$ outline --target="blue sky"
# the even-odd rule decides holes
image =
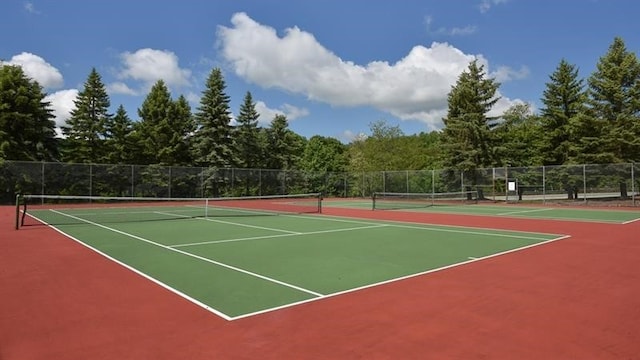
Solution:
[[[286,114],[292,130],[308,138],[314,135],[330,136],[348,142],[359,134],[367,134],[372,123],[383,120],[409,134],[440,129],[446,110],[447,92],[471,60],[478,59],[501,84],[499,91],[502,98],[494,110],[497,114],[518,102],[530,103],[536,109],[548,78],[562,58],[579,67],[581,77],[589,76],[616,36],[623,37],[629,50],[637,53],[640,45],[639,2],[631,0],[400,0],[396,1],[368,0],[184,0],[180,1],[114,0],[1,0],[0,5],[0,61],[22,65],[27,74],[44,85],[60,125],[64,122],[73,106],[73,100],[94,66],[100,73],[109,93],[113,111],[122,103],[132,119],[138,120],[137,111],[152,85],[160,78],[166,81],[174,98],[183,93],[190,101],[195,112],[206,77],[215,66],[222,69],[231,101],[231,111],[236,114],[247,90],[251,92],[261,115],[261,124],[266,127],[276,113]]]

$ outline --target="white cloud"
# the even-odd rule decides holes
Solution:
[[[500,83],[509,81],[514,80],[518,80],[526,78],[530,75],[530,71],[528,67],[522,66],[519,70],[515,70],[509,67],[504,66],[500,66],[494,71],[489,75],[497,80],[496,81],[500,82]]]
[[[447,109],[447,95],[462,71],[466,70],[470,62],[475,59],[486,66],[487,62],[481,55],[466,54],[449,44],[435,42],[429,47],[417,45],[403,58],[396,62],[376,61],[363,65],[343,60],[320,44],[313,35],[294,27],[286,30],[281,38],[273,28],[259,24],[244,13],[237,13],[231,19],[232,27],[219,26],[218,37],[221,53],[238,76],[266,88],[277,88],[291,93],[303,94],[309,98],[335,106],[370,106],[389,113],[403,120],[420,120],[432,128],[439,128],[443,125],[441,120]]]
[[[180,68],[176,54],[170,51],[145,48],[132,53],[130,52],[125,52],[121,54],[121,59],[124,67],[118,72],[118,78],[122,80],[128,80],[141,81],[145,90],[159,80],[163,80],[169,87],[181,87],[190,85],[191,71],[187,69]]]
[[[21,66],[25,74],[29,77],[35,80],[42,86],[49,89],[60,88],[64,83],[63,78],[59,70],[47,62],[41,57],[31,53],[23,52],[22,53],[14,56],[7,62],[3,62],[6,64]]]
[[[503,4],[509,1],[510,0],[482,0],[478,6],[481,13],[485,13],[489,11],[492,7],[496,5]]]
[[[138,95],[138,92],[132,89],[126,84],[122,82],[115,82],[107,85],[107,89],[110,94],[114,94],[133,95]]]
[[[78,94],[78,89],[70,89],[68,90],[62,90],[58,91],[46,96],[44,100],[51,103],[51,107],[55,116],[56,127],[58,135],[61,135],[60,127],[64,125],[69,118],[71,112],[75,107],[74,101]]]
[[[458,36],[469,35],[474,33],[477,32],[477,26],[473,25],[467,25],[469,26],[461,27],[454,27],[449,30],[448,29],[448,34],[454,36]]]
[[[433,16],[429,15],[425,17],[425,22],[427,33],[431,35],[446,36],[464,36],[473,34],[477,32],[478,28],[474,25],[469,25],[462,27],[455,27],[451,28],[441,27],[435,30],[432,27],[434,21]]]
[[[299,108],[295,106],[288,104],[284,104],[278,109],[269,108],[263,101],[257,101],[255,104],[256,111],[261,115],[258,120],[260,125],[265,127],[269,125],[276,115],[280,114],[286,116],[288,121],[290,121],[309,115],[309,111],[304,108]]]

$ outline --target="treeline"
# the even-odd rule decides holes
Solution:
[[[640,63],[635,53],[628,50],[622,38],[615,38],[608,50],[599,60],[595,71],[585,79],[581,78],[578,67],[563,59],[549,78],[541,98],[542,108],[535,112],[526,104],[515,105],[499,117],[488,116],[498,99],[496,95],[500,85],[486,74],[485,69],[475,61],[462,73],[448,95],[448,108],[442,131],[409,135],[383,121],[372,121],[369,134],[345,144],[332,137],[314,136],[308,139],[292,131],[285,115],[276,115],[267,127],[260,127],[252,94],[247,92],[233,122],[224,78],[220,69],[214,68],[208,76],[198,105],[194,110],[183,95],[173,97],[162,79],[155,83],[138,109],[138,120],[134,121],[121,104],[112,114],[110,100],[99,73],[93,68],[74,102],[75,107],[62,130],[62,138],[56,135],[53,113],[41,86],[26,76],[19,66],[0,65],[0,160],[55,161],[72,163],[149,164],[227,168],[297,169],[318,172],[393,170],[411,170],[449,168],[467,170],[490,167],[636,162],[640,160]]]

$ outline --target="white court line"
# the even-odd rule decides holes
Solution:
[[[635,222],[640,221],[640,218],[635,218],[637,219],[633,219],[628,221],[622,222],[623,225],[629,224]]]
[[[498,216],[512,215],[517,214],[534,212],[538,212],[545,211],[554,210],[554,208],[544,208],[540,209],[534,209],[526,210],[514,211],[502,213],[495,214]]]
[[[180,291],[143,272],[142,272],[131,266],[82,241],[50,224],[30,214],[26,214],[29,216],[46,225],[50,228],[59,233],[83,246],[116,263],[144,278],[147,279],[165,289],[183,298],[228,321],[232,320],[233,318]]]
[[[374,228],[389,226],[388,224],[380,224],[378,225],[364,226],[360,227],[326,230],[307,232],[302,233],[286,234],[282,234],[252,237],[231,239],[217,240],[184,244],[172,245],[168,247],[174,248],[193,246],[201,245],[243,241],[255,240],[271,238],[278,238],[294,236],[301,236],[317,234],[332,233],[358,230]]]
[[[499,236],[535,240],[540,242],[530,245],[474,259],[426,271],[363,286],[325,295],[291,285],[237,268],[208,259],[164,245],[115,229],[67,214],[51,210],[64,216],[70,217],[142,241],[173,251],[208,262],[252,275],[306,292],[317,297],[238,316],[232,317],[218,311],[159,281],[124,264],[117,260],[53,227],[57,231],[89,248],[147,278],[205,309],[230,321],[257,315],[331,297],[349,293],[402,280],[467,264],[473,262],[537,246],[570,237],[568,236],[560,236],[554,239],[543,241],[545,239],[504,234],[487,233],[472,231],[464,231],[447,228],[430,228],[427,223],[423,226],[411,226],[410,223],[394,222],[382,224],[378,224],[371,222],[365,222],[326,218],[331,220],[367,224],[371,224],[362,228],[366,228],[387,226],[434,231],[450,232],[491,236]],[[297,234],[275,236],[292,236]],[[354,230],[354,227],[343,231]],[[177,214],[168,214],[173,216]],[[230,223],[236,225],[242,224]],[[492,231],[501,231],[496,229]]]
[[[231,321],[258,315],[295,306],[345,294],[392,283],[411,278],[417,277],[436,272],[465,265],[471,263],[484,260],[527,249],[572,237],[569,234],[552,239],[529,245],[522,247],[501,252],[482,257],[429,270],[396,278],[346,290],[324,295],[320,297],[300,301],[277,307],[262,310],[233,317],[230,319]]]
[[[252,228],[271,231],[286,233],[295,235],[297,234],[301,234],[300,232],[296,232],[282,229],[271,228],[251,225],[247,224],[232,222],[209,218],[202,218],[200,217],[196,219],[226,224],[230,225],[234,225],[242,227]],[[156,213],[164,215],[185,218],[193,218],[189,216],[178,214],[174,214],[166,212],[156,212]]]
[[[323,296],[322,294],[291,284],[281,281],[236,267],[197,255],[167,246],[126,232],[105,226],[94,222],[61,212],[55,210],[51,210],[52,212],[78,220],[114,232],[161,248],[188,256],[232,270],[252,276],[290,288],[316,296]]]

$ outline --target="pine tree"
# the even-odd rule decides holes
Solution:
[[[589,102],[593,115],[599,120],[604,122],[602,129],[603,147],[601,152],[610,154],[611,162],[628,162],[640,160],[640,99],[640,63],[635,53],[628,51],[623,40],[617,36],[608,51],[598,62],[597,69],[588,79],[589,91]]]
[[[138,112],[141,119],[140,125],[137,131],[142,141],[144,157],[144,162],[148,164],[173,165],[185,165],[191,163],[190,146],[190,139],[195,127],[189,104],[183,95],[174,102],[168,89],[163,80],[158,80],[153,86]]]
[[[8,65],[0,65],[0,159],[31,161],[48,161],[55,160],[58,154],[55,133],[54,117],[50,108],[50,103],[44,100],[45,96],[40,85],[26,76],[21,67]]]
[[[174,159],[174,164],[181,165],[188,165],[192,164],[191,142],[196,126],[195,121],[192,115],[190,106],[186,98],[181,94],[173,104],[172,117],[172,124],[173,138],[171,142],[172,146],[172,156]]]
[[[305,142],[301,136],[295,133],[288,128],[288,121],[285,115],[279,114],[275,116],[267,130],[268,146],[268,155],[267,164],[268,168],[273,169],[285,170],[295,168],[304,148]]]
[[[198,127],[194,137],[194,157],[197,164],[201,166],[220,168],[234,166],[237,162],[234,156],[234,144],[232,136],[231,117],[229,102],[229,97],[225,92],[226,86],[220,68],[215,68],[211,72],[206,82],[206,89],[203,91],[199,106],[195,115],[196,122]]]
[[[235,131],[235,136],[239,159],[239,166],[246,168],[256,168],[260,163],[263,151],[258,140],[258,121],[259,115],[255,108],[255,104],[252,97],[251,93],[247,92],[245,96],[244,101],[240,108],[238,117],[236,119],[237,125]]]
[[[495,157],[495,140],[491,130],[495,125],[495,119],[487,115],[498,100],[496,94],[499,84],[493,79],[487,79],[483,68],[475,59],[459,77],[448,96],[448,110],[447,117],[443,119],[445,126],[442,136],[444,163],[446,167],[469,171],[484,167],[496,165],[498,161]]]
[[[543,136],[541,121],[539,116],[533,114],[529,104],[516,104],[503,113],[502,117],[503,121],[494,129],[497,138],[500,145],[498,146],[500,158],[504,164],[518,167],[539,165],[542,161],[542,154],[540,150]]]
[[[108,151],[107,155],[105,158],[106,162],[110,164],[124,164],[131,163],[133,159],[133,155],[140,149],[135,149],[135,145],[132,140],[132,134],[134,125],[133,121],[129,118],[127,113],[122,104],[120,105],[116,111],[115,115],[107,121],[106,127],[107,133],[106,147]]]
[[[108,113],[110,101],[104,85],[98,72],[93,68],[90,73],[82,91],[80,91],[74,101],[75,107],[71,112],[71,116],[67,121],[67,125],[62,127],[62,132],[66,137],[63,152],[65,162],[96,163],[103,162],[107,154],[105,146],[105,139],[107,135],[106,125],[112,115]]]
[[[571,128],[578,120],[577,116],[584,113],[586,108],[586,94],[584,90],[583,80],[578,77],[578,70],[575,65],[569,64],[564,58],[550,77],[550,82],[546,83],[546,88],[543,93],[542,101],[545,107],[541,109],[542,142],[539,151],[544,154],[543,165],[561,165],[567,163],[572,156],[572,152],[578,139],[574,138],[576,131]]]

